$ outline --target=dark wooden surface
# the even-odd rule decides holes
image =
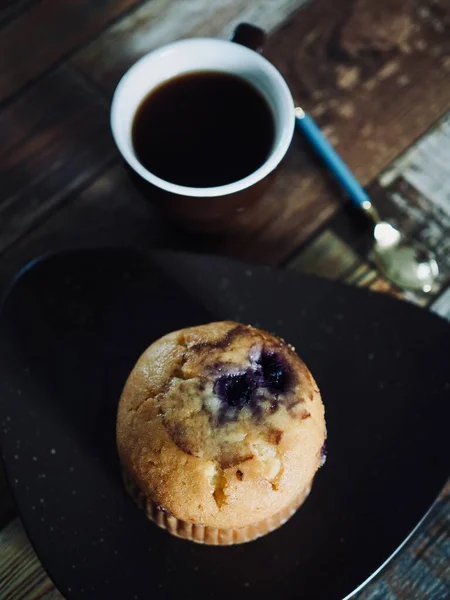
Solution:
[[[79,0],[75,2],[61,2],[57,0],[42,0],[22,5],[26,9],[14,18],[3,27],[0,39],[0,68],[2,75],[0,82],[0,101],[4,100],[16,93],[26,84],[31,84],[69,53],[75,50],[97,33],[106,25],[134,5],[138,4],[137,0]],[[7,2],[13,6],[14,2]]]
[[[450,158],[450,6],[447,0],[319,0],[299,9],[304,0],[187,0],[103,0],[89,3],[83,0],[4,0],[0,5],[0,128],[3,142],[0,149],[0,284],[2,291],[13,274],[29,260],[44,252],[84,244],[130,244],[217,252],[248,260],[284,266],[397,295],[450,318],[450,193],[448,181]],[[133,186],[119,158],[109,132],[109,102],[114,88],[124,71],[140,56],[163,43],[189,36],[228,36],[238,21],[247,20],[271,30],[266,54],[286,77],[297,101],[313,113],[335,146],[369,190],[385,216],[396,220],[407,233],[420,239],[437,252],[444,272],[437,299],[398,291],[378,275],[366,257],[370,232],[364,219],[343,199],[300,139],[296,136],[275,186],[265,196],[263,203],[277,203],[277,217],[250,235],[201,238],[176,231]],[[443,494],[424,525],[401,553],[358,597],[366,599],[442,599],[450,597],[449,543],[449,492]],[[3,478],[0,473],[0,598],[60,598],[44,573],[21,528]]]

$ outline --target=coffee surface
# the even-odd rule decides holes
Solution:
[[[139,106],[134,119],[132,131],[132,140],[135,153],[141,164],[153,174],[171,183],[192,187],[215,187],[235,182],[251,174],[265,162],[273,146],[275,130],[273,114],[266,100],[255,87],[240,77],[228,73],[211,71],[198,71],[180,75],[165,82],[151,91]]]

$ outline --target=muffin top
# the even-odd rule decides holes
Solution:
[[[168,334],[150,346],[140,358],[127,381],[119,405],[117,428],[118,449],[123,468],[145,495],[179,519],[209,526],[224,528],[245,526],[269,517],[285,507],[307,488],[321,462],[321,452],[326,434],[323,407],[317,386],[309,371],[291,346],[267,332],[229,321],[189,328]]]

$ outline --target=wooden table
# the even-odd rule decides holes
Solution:
[[[305,0],[98,0],[4,0],[0,6],[0,129],[1,133],[0,276],[2,290],[14,272],[29,260],[45,251],[80,245],[114,243],[214,251],[252,261],[280,265],[397,295],[450,318],[450,189],[450,3],[446,0],[319,0],[300,8]],[[271,31],[267,55],[285,75],[298,102],[312,112],[334,144],[379,205],[383,216],[395,219],[404,231],[433,248],[440,260],[443,275],[440,293],[431,298],[400,292],[380,277],[365,257],[370,233],[367,223],[341,197],[299,138],[295,138],[279,179],[263,201],[279,204],[278,217],[249,236],[224,236],[210,240],[176,232],[132,186],[109,134],[108,111],[112,91],[123,72],[142,54],[173,39],[192,36],[228,36],[239,21],[250,21]],[[449,545],[450,541],[450,489],[448,485],[421,529],[388,567],[357,598],[362,599],[442,599],[450,597]],[[2,476],[0,488],[0,599],[61,598],[46,575],[24,534]]]

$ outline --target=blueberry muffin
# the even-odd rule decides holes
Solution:
[[[152,344],[141,356],[126,382],[119,404],[117,423],[117,443],[125,483],[129,492],[151,520],[175,535],[198,542],[223,545],[250,541],[280,526],[295,512],[309,493],[314,475],[323,462],[326,431],[323,406],[318,388],[310,372],[291,346],[267,332],[231,321],[207,324],[170,333]]]

